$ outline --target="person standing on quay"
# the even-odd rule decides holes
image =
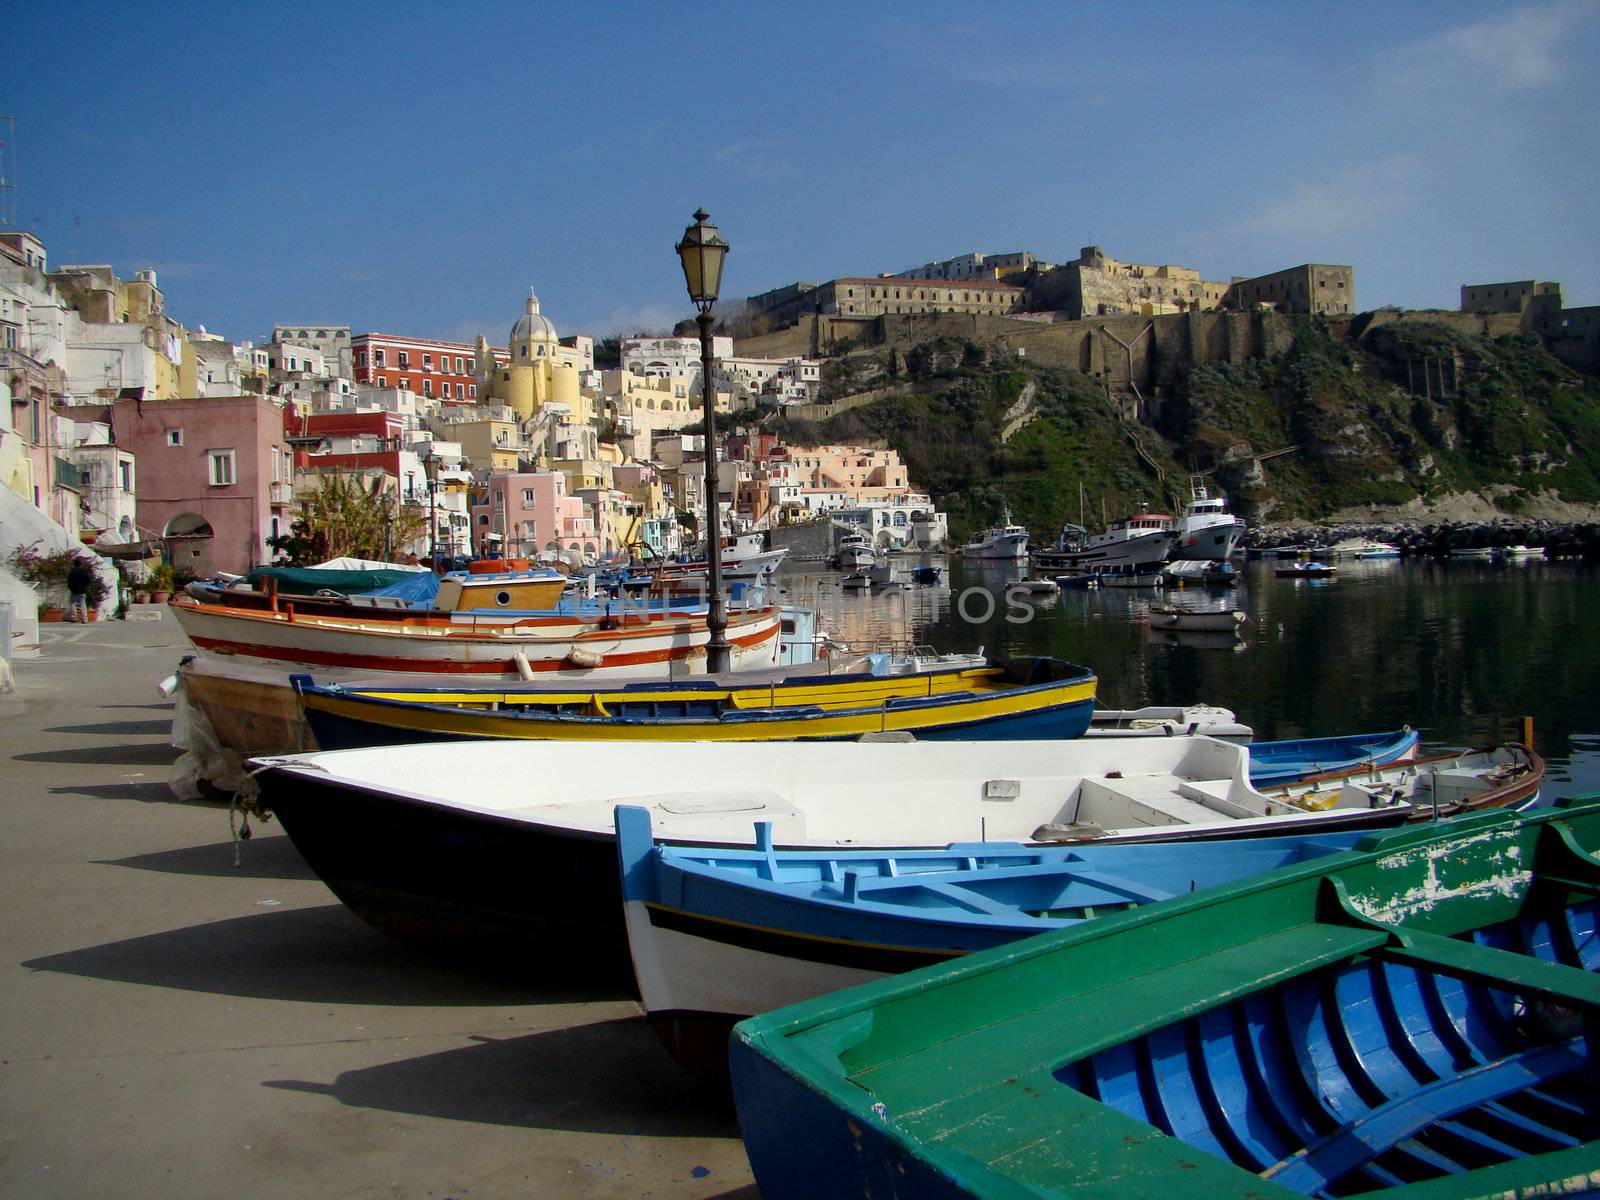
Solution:
[[[76,623],[87,623],[89,619],[88,614],[87,595],[94,578],[93,573],[80,558],[75,561],[67,576],[67,585],[70,597],[70,601],[65,620]]]

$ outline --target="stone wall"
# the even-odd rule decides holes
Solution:
[[[792,348],[808,340],[838,338],[848,332],[883,353],[897,352],[902,362],[910,348],[941,336],[967,340],[989,351],[993,362],[1014,358],[1039,365],[1074,368],[1105,382],[1114,391],[1138,390],[1146,398],[1178,385],[1189,366],[1217,362],[1235,362],[1282,353],[1292,346],[1292,318],[1273,312],[1195,312],[1159,315],[1110,317],[1042,324],[1034,321],[969,314],[887,315],[868,322],[839,324],[827,317],[810,318],[797,328],[738,343],[740,353],[770,355],[801,352]],[[841,411],[836,402],[828,411]]]
[[[768,541],[772,549],[785,548],[789,550],[789,559],[796,561],[825,559],[833,552],[836,540],[835,528],[841,524],[830,517],[822,517],[804,523],[776,526],[770,530]]]

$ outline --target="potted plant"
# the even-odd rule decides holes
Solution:
[[[19,578],[37,587],[41,597],[40,621],[61,621],[68,598],[67,578],[75,564],[81,561],[92,566],[95,560],[90,556],[71,549],[46,552],[38,541],[29,546],[19,547],[11,553],[10,568]],[[91,620],[96,618],[98,607],[107,597],[109,590],[98,574],[94,572],[86,597]]]
[[[174,587],[174,570],[169,564],[161,563],[151,569],[147,585],[150,591],[150,602],[157,604],[166,604],[170,598]]]

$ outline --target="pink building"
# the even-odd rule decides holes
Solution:
[[[160,533],[173,565],[204,575],[216,571],[242,573],[271,559],[266,539],[288,531],[291,519],[293,461],[285,439],[281,406],[267,397],[249,395],[154,401],[117,400],[112,413],[116,444],[135,455],[137,499],[140,525]]]
[[[595,555],[600,551],[594,523],[581,498],[567,493],[565,476],[558,472],[499,473],[488,477],[485,491],[475,494],[472,510],[473,545],[480,553],[503,546],[507,557],[530,558],[544,551],[574,551],[581,555]]]

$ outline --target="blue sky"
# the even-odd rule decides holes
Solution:
[[[1059,262],[1093,242],[1118,259],[1191,265],[1215,280],[1313,261],[1354,264],[1359,306],[1455,307],[1460,283],[1536,277],[1564,281],[1569,305],[1600,303],[1600,103],[1600,3],[1104,4],[441,4],[105,5],[54,1],[16,28],[0,109],[14,114],[17,222],[40,233],[53,260],[156,267],[173,316],[237,339],[262,337],[274,322],[326,322],[421,335],[503,339],[531,285],[562,333],[666,325],[690,313],[672,245],[703,203],[732,245],[723,294],[745,295],[796,280],[890,271],[971,251],[1027,250]]]

